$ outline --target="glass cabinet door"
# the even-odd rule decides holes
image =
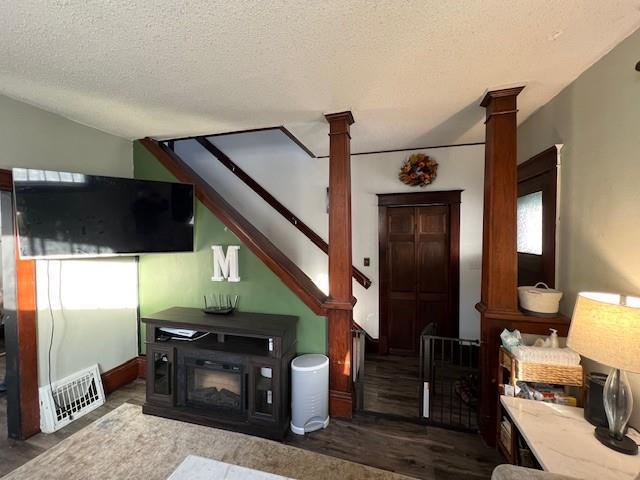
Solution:
[[[173,404],[174,392],[174,353],[173,348],[164,348],[153,346],[149,348],[147,359],[147,390],[148,398],[156,403]]]
[[[268,364],[251,364],[251,383],[250,412],[251,416],[265,420],[275,420],[277,412],[278,401],[276,390],[278,372],[274,365]]]
[[[166,395],[170,395],[172,390],[171,385],[171,364],[168,353],[160,352],[153,352],[154,373],[153,386],[155,394]]]
[[[256,367],[255,400],[255,412],[260,414],[273,415],[274,408],[273,407],[273,368],[269,367]]]

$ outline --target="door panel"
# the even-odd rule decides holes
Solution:
[[[416,334],[415,329],[416,312],[415,305],[415,295],[408,298],[391,298],[389,302],[389,348],[396,353],[413,352],[414,350],[413,340]]]
[[[403,241],[398,242],[391,240],[389,244],[389,255],[390,259],[389,266],[389,271],[390,275],[389,282],[391,292],[414,292],[415,288],[415,278],[416,274],[415,263],[415,253],[413,241],[409,242]]]
[[[415,334],[415,300],[416,268],[414,243],[415,235],[415,212],[413,207],[390,208],[387,218],[388,244],[388,261],[387,265],[389,296],[387,315],[389,319],[389,348],[396,352],[412,351],[411,339]]]
[[[419,292],[434,292],[447,294],[448,286],[448,250],[445,244],[447,238],[442,239],[432,239],[425,241],[420,241],[417,245],[418,252]]]
[[[422,206],[387,207],[380,220],[386,224],[381,231],[385,237],[381,242],[381,288],[381,307],[387,328],[382,333],[384,343],[392,353],[416,354],[419,348],[419,334],[428,323],[436,322],[438,335],[457,336],[458,320],[451,307],[452,302],[458,303],[457,283],[452,282],[451,271],[453,265],[457,265],[457,246],[454,253],[451,247],[451,209],[449,205],[426,205]],[[453,252],[456,256],[455,263],[451,258]]]
[[[413,236],[414,230],[414,211],[413,207],[398,207],[389,212],[388,221],[388,231],[390,235],[401,235],[403,234]]]
[[[448,206],[434,206],[432,207],[417,207],[416,213],[418,216],[418,233],[428,235],[446,235],[448,228]]]
[[[449,206],[444,206],[418,207],[419,228],[417,240],[419,281],[418,286],[418,322],[417,331],[419,332],[428,324],[433,322],[437,324],[436,334],[445,336],[453,333],[454,329],[449,327],[451,322],[449,304],[450,289],[449,276],[450,263],[449,246]]]

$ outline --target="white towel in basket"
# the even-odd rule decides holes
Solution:
[[[550,365],[571,366],[580,364],[580,355],[576,352],[569,348],[553,348],[526,346],[515,346],[510,349],[512,353],[520,362]]]

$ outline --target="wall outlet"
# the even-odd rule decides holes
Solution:
[[[366,267],[370,266],[370,259],[369,257],[365,257],[364,260],[364,266]]]

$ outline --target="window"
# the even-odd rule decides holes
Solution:
[[[538,191],[518,198],[517,203],[517,252],[537,255],[542,255],[543,227],[543,206],[542,191]]]

